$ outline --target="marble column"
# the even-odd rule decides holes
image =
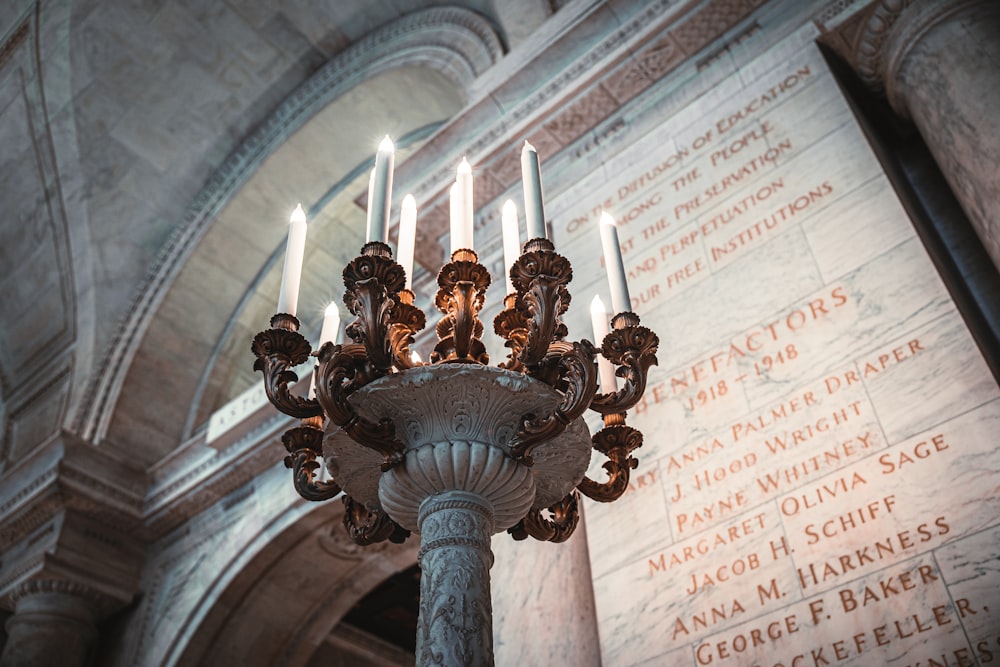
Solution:
[[[576,667],[601,667],[601,655],[585,521],[583,516],[571,537],[564,543],[541,542],[531,539],[515,542],[509,534],[501,533],[493,537],[493,551],[496,557],[493,580],[504,583],[496,587],[493,594],[495,658],[498,667],[514,667],[522,665],[572,665]]]
[[[856,69],[870,87],[884,92],[896,113],[914,122],[996,266],[1000,268],[1000,95],[1000,4],[995,0],[880,0],[871,12],[857,42]]]
[[[0,667],[84,667],[89,664],[98,634],[96,626],[101,604],[101,597],[87,587],[62,580],[42,580],[23,583],[13,594],[16,610],[6,623],[7,641],[0,659]]]

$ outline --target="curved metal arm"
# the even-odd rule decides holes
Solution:
[[[320,429],[310,426],[301,426],[289,430],[282,437],[282,441],[289,453],[284,460],[285,466],[293,471],[293,486],[302,498],[311,501],[323,501],[332,498],[341,492],[341,488],[334,481],[324,482],[315,479],[315,472],[320,466],[316,459],[321,450],[323,433]]]
[[[607,482],[599,483],[586,477],[576,486],[582,493],[593,500],[601,502],[610,502],[616,500],[627,490],[630,479],[630,471],[638,466],[638,460],[631,456],[631,452],[641,446],[643,437],[640,431],[626,425],[607,426],[593,435],[594,449],[606,455],[610,459],[602,465],[609,478]]]
[[[657,363],[656,355],[659,341],[655,333],[648,328],[638,325],[639,317],[631,313],[616,315],[616,319],[629,315],[624,326],[617,327],[604,338],[601,351],[606,358],[618,367],[616,375],[624,379],[623,388],[614,393],[595,396],[590,408],[601,414],[623,413],[637,404],[645,391],[648,369]]]
[[[384,511],[367,509],[364,505],[345,495],[342,500],[345,507],[343,522],[344,526],[352,540],[359,545],[364,546],[387,540],[394,543],[401,544],[409,537],[411,533],[394,522]]]
[[[545,517],[542,510],[532,510],[517,524],[506,531],[516,540],[523,540],[530,536],[539,541],[563,542],[571,536],[579,522],[579,494],[575,489],[563,499],[547,509],[551,516],[551,520]]]
[[[597,374],[595,360],[595,350],[588,340],[570,343],[561,341],[552,343],[549,349],[549,357],[557,366],[559,371],[558,382],[554,385],[563,395],[563,399],[552,413],[544,416],[526,415],[522,418],[520,428],[511,440],[511,456],[528,466],[532,465],[531,450],[558,435],[590,405],[597,387]]]
[[[319,361],[316,372],[316,391],[318,401],[330,420],[361,445],[376,451],[383,457],[382,470],[387,470],[403,460],[406,446],[395,437],[395,428],[391,419],[386,418],[375,424],[357,414],[348,399],[353,392],[371,380],[373,372],[369,365],[365,346],[357,343],[344,345],[325,343],[319,352]]]
[[[315,400],[293,395],[289,392],[289,386],[297,382],[299,378],[291,369],[305,362],[311,353],[311,347],[307,340],[296,331],[280,328],[271,328],[258,333],[252,342],[251,349],[256,358],[253,368],[263,373],[265,391],[270,402],[280,411],[290,416],[301,419],[319,416],[323,413],[320,406]]]

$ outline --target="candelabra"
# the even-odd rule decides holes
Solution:
[[[631,312],[618,312],[599,350],[588,340],[569,342],[562,318],[570,302],[571,265],[546,238],[532,238],[509,269],[512,287],[493,326],[510,350],[505,362],[491,368],[482,337],[484,328],[479,316],[491,278],[473,250],[459,248],[439,273],[435,305],[443,314],[436,325],[437,343],[428,363],[414,361],[409,348],[427,321],[406,284],[406,272],[383,241],[369,241],[344,270],[345,304],[356,319],[346,327],[347,343],[324,342],[314,353],[292,314],[275,314],[270,328],[257,334],[251,346],[271,404],[302,422],[282,436],[295,489],[308,501],[328,500],[343,492],[344,526],[357,544],[404,540],[412,533],[420,533],[421,589],[416,664],[492,665],[492,620],[489,580],[491,534],[505,530],[516,539],[566,541],[579,521],[579,493],[600,502],[614,501],[626,491],[643,435],[625,423],[625,414],[643,395],[648,368],[656,363],[657,337]],[[298,379],[291,369],[305,361],[315,355],[315,399],[294,395],[288,387]],[[614,365],[622,388],[598,393],[598,352]],[[593,449],[605,456],[606,482],[586,477]],[[581,415],[589,408],[603,415],[603,428],[592,436]],[[322,456],[332,479],[323,481],[316,473]]]

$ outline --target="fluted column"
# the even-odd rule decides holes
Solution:
[[[416,646],[417,665],[440,665],[454,667],[477,665],[487,667],[493,665],[492,612],[489,571],[493,564],[490,537],[494,531],[494,520],[491,503],[480,495],[461,491],[448,491],[430,497],[422,503],[419,515],[421,546],[418,559],[422,571],[418,628]]]
[[[1000,4],[994,0],[880,0],[870,15],[859,39],[855,65],[861,77],[873,88],[884,91],[896,113],[913,120],[995,264],[1000,269],[1000,82]]]
[[[43,580],[24,583],[14,593],[15,611],[5,625],[8,636],[0,661],[0,667],[84,667],[89,664],[98,634],[96,624],[104,600],[101,596],[85,586],[61,580]]]

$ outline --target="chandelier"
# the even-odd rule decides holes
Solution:
[[[305,500],[325,501],[343,493],[344,524],[352,539],[362,546],[385,540],[402,543],[411,533],[420,533],[421,594],[416,647],[417,664],[493,665],[490,583],[490,535],[506,530],[515,539],[566,541],[579,521],[579,495],[610,503],[625,492],[643,434],[625,423],[626,412],[642,398],[649,366],[656,364],[657,336],[632,312],[614,220],[605,213],[599,224],[615,314],[610,322],[597,297],[591,311],[598,348],[588,340],[570,341],[562,318],[570,303],[571,264],[546,237],[538,154],[526,141],[521,160],[528,242],[520,244],[516,207],[509,201],[504,205],[502,221],[507,293],[493,328],[509,350],[506,360],[492,368],[482,339],[484,328],[479,316],[491,278],[473,248],[473,184],[471,168],[463,158],[451,189],[451,257],[438,273],[435,305],[442,314],[436,325],[437,343],[427,363],[409,351],[415,335],[426,327],[426,315],[414,305],[412,283],[416,206],[410,195],[402,202],[397,264],[387,243],[394,148],[388,137],[380,144],[370,182],[367,239],[359,254],[343,268],[344,304],[356,319],[344,329],[349,342],[333,343],[339,323],[325,322],[317,352],[300,332],[295,314],[307,225],[301,207],[292,215],[278,307],[268,329],[257,334],[251,346],[271,404],[301,422],[282,436],[295,489]],[[315,355],[314,390],[302,397],[289,389],[299,379],[292,369],[306,361]],[[605,456],[605,482],[586,477],[593,449]],[[588,408],[602,415],[604,427],[591,436],[582,416]],[[323,460],[330,479],[321,479],[319,458]]]

